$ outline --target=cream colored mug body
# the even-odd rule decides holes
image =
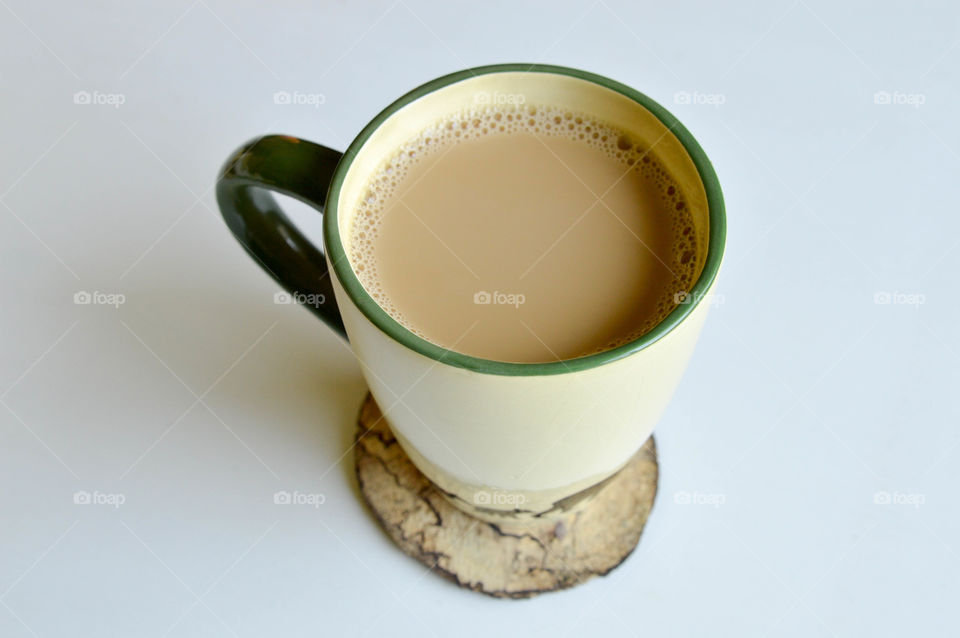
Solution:
[[[580,506],[642,447],[665,409],[689,360],[710,304],[711,293],[722,259],[725,236],[725,215],[721,192],[712,166],[690,133],[663,107],[631,88],[597,75],[563,67],[512,64],[469,69],[429,82],[397,100],[376,117],[343,154],[286,135],[257,138],[236,151],[226,162],[216,192],[226,222],[245,249],[293,296],[311,301],[306,306],[349,340],[373,396],[395,436],[415,465],[459,507],[488,520],[552,516]],[[475,107],[498,95],[522,95],[525,103],[560,106],[591,115],[629,133],[641,146],[652,149],[677,183],[693,216],[695,235],[701,239],[695,284],[677,299],[677,307],[650,332],[615,349],[575,359],[537,364],[508,363],[481,359],[439,347],[410,332],[379,307],[358,281],[343,242],[370,177],[413,135],[449,115]],[[324,213],[324,253],[316,249],[286,218],[270,194],[270,190],[297,197]]]

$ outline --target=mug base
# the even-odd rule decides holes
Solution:
[[[403,451],[371,396],[367,395],[359,413],[356,436],[355,463],[360,489],[375,516],[393,541],[406,553],[462,587],[500,598],[528,598],[541,593],[573,587],[598,575],[606,575],[624,561],[638,543],[656,495],[659,464],[652,436],[619,472],[607,480],[584,505],[568,513],[546,519],[495,522],[479,519],[456,507],[439,488],[426,478]]]

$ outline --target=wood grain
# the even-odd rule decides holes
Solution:
[[[598,575],[605,575],[622,563],[636,547],[656,496],[658,470],[655,444],[652,437],[635,456],[578,511],[547,520],[518,523],[495,524],[479,520],[456,508],[413,464],[396,441],[372,397],[368,394],[359,414],[355,463],[361,491],[386,532],[404,552],[465,588],[502,598],[521,598],[572,587]]]

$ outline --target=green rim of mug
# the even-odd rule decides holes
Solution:
[[[623,84],[602,76],[576,69],[551,65],[511,63],[483,66],[452,73],[423,84],[399,98],[384,109],[363,129],[346,150],[334,173],[324,206],[323,235],[328,258],[344,290],[363,315],[388,336],[405,347],[440,363],[481,373],[508,376],[539,376],[579,372],[619,360],[651,346],[680,324],[703,299],[717,275],[723,255],[726,230],[725,212],[721,189],[715,172],[705,153],[689,131],[665,108],[647,96]],[[343,182],[361,148],[381,124],[402,108],[422,97],[452,84],[478,76],[506,72],[550,73],[582,79],[622,94],[641,105],[657,117],[679,140],[696,166],[707,196],[709,225],[708,248],[704,267],[688,295],[691,303],[680,304],[652,329],[636,339],[613,349],[577,358],[541,363],[515,363],[479,358],[441,347],[418,336],[391,317],[366,291],[350,266],[339,232],[338,203]]]

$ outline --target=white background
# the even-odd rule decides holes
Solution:
[[[958,181],[960,134],[957,118],[960,11],[946,3],[843,3],[809,0],[761,3],[587,3],[247,2],[196,0],[143,4],[4,1],[0,5],[0,394],[0,636],[149,636],[484,635],[803,636],[956,636],[960,564],[958,386],[960,382]],[[576,589],[521,602],[501,601],[458,589],[399,552],[376,524],[357,492],[349,446],[365,384],[349,349],[304,309],[272,303],[277,286],[241,251],[218,216],[212,189],[218,168],[235,146],[264,132],[284,132],[342,149],[371,117],[396,97],[424,81],[464,67],[507,61],[547,62],[584,68],[633,85],[674,111],[710,154],[724,187],[729,217],[727,257],[713,310],[687,375],[657,431],[663,470],[658,501],[638,550],[615,572]],[[321,507],[274,505],[273,493],[282,490],[324,495]],[[125,295],[121,307],[74,304],[80,291]],[[277,90],[324,96],[320,106],[274,104]],[[123,505],[73,503],[78,490]],[[78,91],[120,104],[75,104]],[[889,91],[891,104],[874,103],[877,91]]]

